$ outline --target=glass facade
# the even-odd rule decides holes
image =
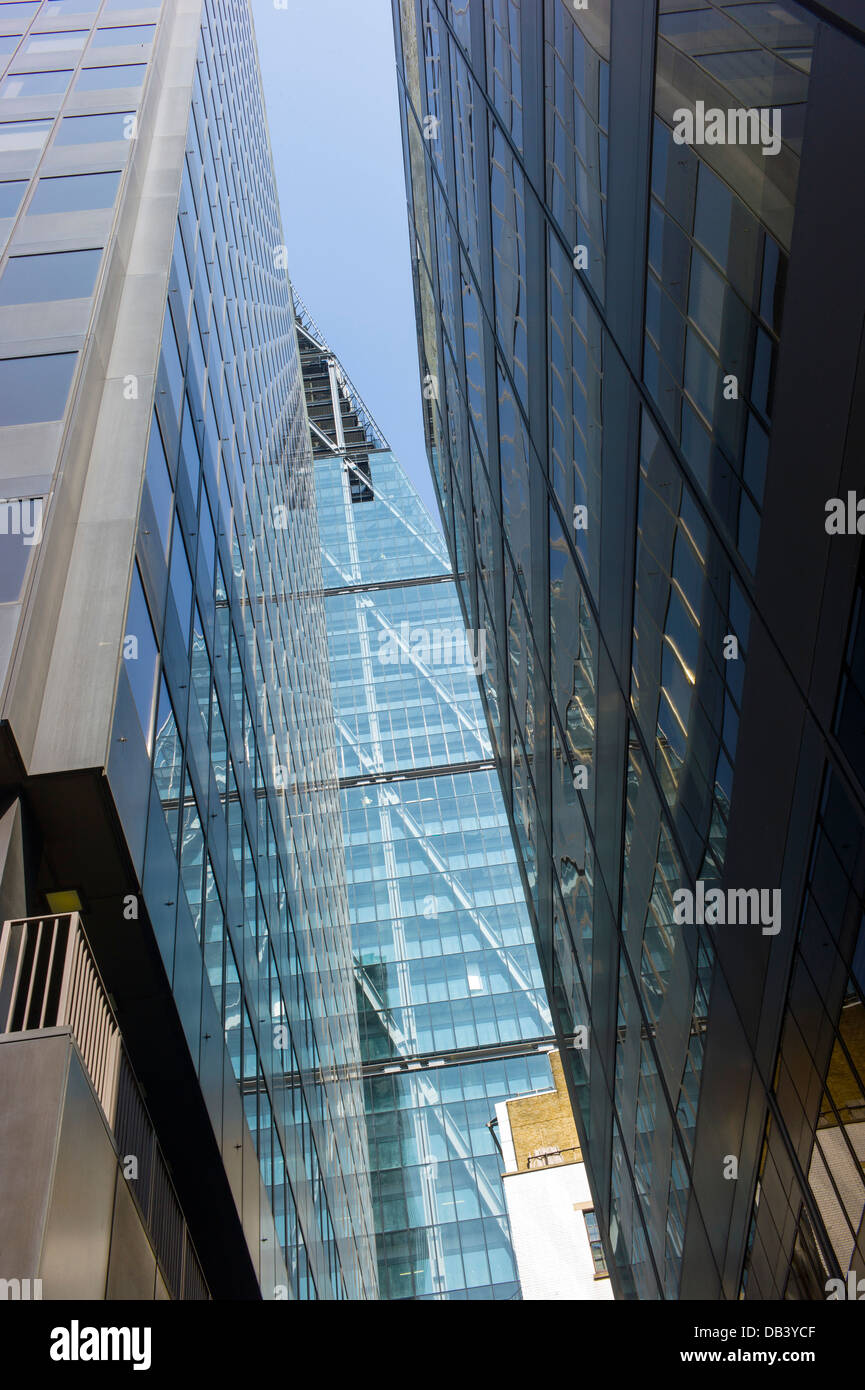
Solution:
[[[312,434],[355,974],[358,1001],[381,1297],[388,1299],[505,1299],[519,1296],[501,1181],[501,1161],[489,1128],[497,1103],[511,1095],[549,1087],[551,1020],[480,699],[476,673],[486,660],[465,627],[443,539],[303,306],[299,306],[299,338]]]
[[[863,289],[853,237],[840,237],[824,275],[813,273],[820,220],[846,196],[850,169],[861,163],[863,26],[843,5],[654,2],[638,8],[607,0],[578,8],[561,0],[393,0],[427,444],[466,622],[486,633],[485,709],[569,1080],[607,1261],[619,1296],[647,1298],[825,1298],[826,1280],[863,1267],[862,1098],[862,883],[854,868],[862,833],[860,538],[826,536],[826,499],[862,483],[854,445]],[[780,892],[780,929],[677,918],[679,893]],[[765,111],[759,139],[677,139],[682,113]],[[819,342],[820,387],[808,375]],[[585,1027],[589,1048],[566,1047]]]
[[[117,441],[101,516],[90,519],[97,545],[73,605],[96,649],[112,632],[99,603],[103,588],[116,592],[120,664],[87,672],[93,715],[107,711],[105,786],[116,821],[119,875],[135,870],[120,914],[81,858],[74,876],[90,899],[94,950],[117,1003],[130,1050],[156,1099],[156,1123],[170,1115],[168,1070],[154,1077],[157,1013],[179,1041],[163,1065],[183,1075],[193,1102],[164,1139],[170,1159],[194,1161],[194,1123],[203,1124],[223,1173],[197,1179],[229,1193],[259,1291],[264,1298],[354,1299],[377,1296],[357,1016],[312,464],[290,287],[279,253],[283,240],[250,12],[244,0],[125,7],[70,2],[0,5],[0,32],[18,28],[0,95],[0,178],[10,174],[0,227],[10,252],[0,265],[4,444],[10,442],[5,470],[25,474],[19,429],[40,430],[46,456],[64,438],[88,438],[99,404]],[[61,560],[3,528],[3,599],[18,601],[30,566],[29,602],[39,612]],[[98,435],[89,470],[78,484],[74,457],[61,454],[44,520],[53,537],[69,522],[68,507],[100,491]],[[121,340],[123,297],[136,295],[136,273],[143,279],[131,338]],[[143,964],[139,985],[124,977],[121,950]],[[62,745],[40,772],[74,764],[75,753]],[[220,1242],[215,1206],[203,1241]],[[26,719],[12,710],[16,738],[26,734]],[[138,1034],[139,992],[149,999]],[[47,493],[50,467],[32,493]],[[34,75],[50,62],[50,82]]]

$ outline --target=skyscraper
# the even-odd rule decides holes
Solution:
[[[519,1296],[501,1180],[501,1163],[490,1128],[497,1104],[515,1094],[550,1089],[551,1019],[476,681],[486,656],[465,627],[443,539],[341,365],[300,302],[298,334],[312,438],[351,918],[381,1297],[389,1299],[501,1299]]]
[[[865,1274],[863,1148],[865,1026],[863,656],[861,507],[865,282],[859,236],[865,191],[856,176],[865,146],[865,30],[860,9],[841,0],[682,4],[681,0],[393,0],[428,448],[467,623],[486,632],[485,705],[594,1196],[595,1213],[616,1293],[629,1298],[825,1299],[833,1281]]]
[[[16,1100],[0,1143],[3,1279],[42,1280],[42,1297],[365,1298],[377,1295],[357,1024],[311,458],[289,285],[250,14],[245,0],[37,0],[0,4],[0,234],[0,452],[4,497],[0,557],[2,833],[0,983],[0,1087]]]

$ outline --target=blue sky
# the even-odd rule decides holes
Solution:
[[[286,7],[277,9],[273,0],[252,0],[291,279],[439,525],[424,446],[390,0],[280,0]]]

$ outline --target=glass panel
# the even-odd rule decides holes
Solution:
[[[0,305],[9,305],[88,297],[92,294],[102,254],[101,249],[11,257],[0,280]]]
[[[170,531],[173,491],[158,423],[154,415],[151,427],[146,468],[146,478],[164,554],[167,556]]]
[[[52,124],[51,120],[36,120],[31,121],[0,124],[0,153],[31,151],[39,151],[44,145]]]
[[[158,649],[138,569],[136,564],[133,574],[123,646],[123,653],[126,669],[142,728],[149,751],[151,746],[151,727],[155,694],[158,657]]]
[[[29,558],[41,538],[43,509],[43,497],[20,499],[0,500],[0,603],[17,600],[20,594]]]
[[[27,213],[37,215],[73,211],[95,210],[109,208],[113,205],[120,179],[120,172],[109,172],[66,176],[46,177],[39,180]]]
[[[56,52],[72,53],[78,52],[83,48],[89,34],[87,30],[32,34],[25,40],[22,52],[28,55],[44,54]]]
[[[4,29],[19,25],[23,29],[29,22],[38,7],[38,0],[31,3],[12,3],[0,5],[0,24]]]
[[[93,48],[138,46],[145,47],[153,43],[156,25],[141,25],[96,29],[89,47]]]
[[[57,354],[19,358],[0,359],[0,425],[13,425],[58,420],[63,416],[76,359],[77,353]]]
[[[66,90],[72,75],[72,69],[67,70],[27,73],[17,73],[6,77],[0,85],[0,99],[9,100],[61,93]]]
[[[146,71],[146,64],[85,68],[80,74],[75,87],[75,91],[88,91],[108,89],[138,87],[142,85]]]
[[[192,606],[192,581],[182,537],[178,528],[175,532],[175,539],[172,553],[170,571],[170,587],[176,606],[184,641],[188,643],[188,637]]]
[[[153,760],[153,770],[156,787],[170,831],[174,848],[176,854],[181,781],[182,749],[175,717],[164,678],[161,678]]]
[[[17,213],[28,185],[26,180],[0,183],[0,218],[14,217]]]
[[[64,145],[107,142],[130,138],[135,112],[120,112],[70,117],[66,117],[62,120],[53,145]]]
[[[55,16],[68,15],[82,15],[94,12],[98,9],[99,0],[45,0],[40,20],[46,20],[51,21]]]

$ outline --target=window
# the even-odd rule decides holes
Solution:
[[[594,1210],[584,1210],[583,1214],[592,1254],[596,1277],[607,1277],[608,1273],[597,1221]]]
[[[137,565],[134,570],[129,601],[123,647],[123,655],[126,669],[148,750],[151,746],[151,732],[158,660],[158,649]]]
[[[68,15],[82,15],[95,12],[99,4],[99,0],[46,0],[41,17],[49,21],[55,16]]]
[[[28,210],[32,214],[54,214],[60,212],[94,210],[109,208],[113,205],[120,178],[118,172],[40,178]]]
[[[183,397],[183,372],[170,312],[164,315],[162,339],[162,350],[161,359],[168,384],[168,391],[174,410],[175,424],[179,420]],[[163,387],[160,394],[164,394]]]
[[[152,44],[155,33],[156,25],[141,25],[96,29],[91,42],[91,48],[145,46]]]
[[[0,280],[0,306],[89,297],[93,291],[102,253],[100,249],[57,253],[11,256]]]
[[[0,218],[13,218],[17,213],[28,185],[27,180],[0,182]]]
[[[19,25],[23,28],[27,25],[38,7],[38,0],[33,0],[33,3],[13,3],[0,5],[0,22],[3,28]]]
[[[26,38],[22,51],[26,55],[39,55],[57,52],[76,53],[82,50],[89,34],[89,30],[31,34]]]
[[[12,35],[4,35],[0,36],[0,55],[5,55],[14,52],[20,40],[21,34],[16,34]]]
[[[135,112],[120,112],[116,113],[63,117],[54,142],[54,146],[62,146],[109,142],[123,139],[128,140],[134,127]]]
[[[181,786],[182,746],[178,732],[176,720],[165,680],[161,676],[153,759],[153,771],[155,784],[169,828],[175,853],[177,849],[177,832]]]
[[[76,360],[77,353],[61,353],[41,356],[0,359],[0,422],[3,426],[54,421],[62,418],[65,408]]]
[[[17,600],[20,595],[29,559],[35,547],[41,539],[44,498],[0,499],[0,604]]]
[[[142,85],[146,69],[145,64],[119,66],[84,68],[80,74],[75,87],[75,91],[88,91],[138,87]]]
[[[42,150],[52,125],[52,120],[35,120],[0,124],[0,153],[7,153]]]
[[[173,491],[158,423],[154,414],[151,427],[146,464],[146,478],[164,554],[167,558],[172,509]]]
[[[192,580],[184,544],[179,528],[175,526],[170,568],[170,587],[175,603],[184,642],[188,646],[192,606]]]
[[[726,267],[728,259],[732,211],[732,196],[729,190],[712,172],[705,164],[700,162],[694,235],[722,267]]]
[[[68,70],[13,74],[5,78],[0,85],[0,99],[8,100],[62,93],[66,90],[72,75],[72,68]]]

